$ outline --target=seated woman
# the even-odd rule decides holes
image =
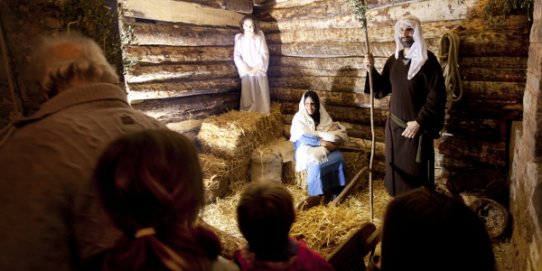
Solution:
[[[200,211],[204,204],[204,187],[202,173],[197,152],[191,141],[179,133],[165,129],[160,130],[148,130],[125,135],[110,144],[101,155],[94,173],[94,177],[101,200],[106,211],[117,228],[123,233],[116,245],[93,259],[84,270],[128,270],[132,271],[143,270],[188,270],[201,271],[208,270],[235,271],[240,269],[234,264],[219,256],[221,249],[220,240],[214,232],[196,223]]]
[[[320,103],[317,93],[309,90],[304,93],[299,104],[299,110],[295,115],[292,122],[290,141],[294,142],[294,156],[296,163],[296,171],[307,171],[306,181],[309,195],[314,196],[322,195],[329,196],[337,195],[345,187],[344,161],[343,156],[337,149],[340,144],[348,139],[345,128],[337,122],[333,122],[331,118],[325,109]]]

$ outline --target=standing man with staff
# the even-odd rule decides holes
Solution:
[[[367,69],[372,69],[372,76],[375,98],[382,98],[390,94],[389,115],[385,128],[385,143],[386,169],[384,181],[387,190],[390,195],[395,196],[414,188],[424,186],[430,188],[434,188],[434,153],[433,140],[439,137],[439,133],[444,125],[446,98],[446,92],[442,70],[437,59],[433,53],[427,50],[427,46],[423,37],[419,19],[410,15],[402,18],[395,25],[395,38],[396,47],[395,54],[388,58],[380,75],[374,67],[374,57],[369,53],[364,60],[364,65]],[[369,86],[367,82],[364,92],[368,93]]]

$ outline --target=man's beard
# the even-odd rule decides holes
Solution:
[[[401,36],[400,41],[403,46],[403,47],[408,48],[409,48],[413,45],[414,41],[413,37],[402,37]]]

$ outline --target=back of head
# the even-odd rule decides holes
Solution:
[[[388,271],[409,270],[427,271],[431,270],[450,271],[495,271],[495,261],[490,239],[483,223],[475,213],[461,202],[439,193],[425,188],[419,188],[396,197],[389,205],[385,214],[382,239],[382,270]]]
[[[125,241],[117,253],[118,259],[110,259],[116,264],[130,270],[143,270],[152,266],[163,266],[159,270],[172,270],[170,266],[184,267],[193,270],[203,270],[193,266],[208,265],[208,257],[199,245],[202,236],[208,235],[213,240],[213,235],[193,227],[197,216],[204,203],[202,172],[196,150],[191,141],[179,133],[165,129],[160,130],[148,130],[122,136],[107,147],[97,164],[94,177],[104,207],[116,226],[124,233]],[[138,237],[141,229],[145,229],[147,234]],[[188,257],[190,261],[184,261]]]
[[[46,93],[51,97],[57,94],[61,87],[75,80],[94,83],[118,83],[119,79],[114,69],[107,61],[101,48],[91,39],[75,33],[63,33],[56,36],[52,36],[42,37],[40,42],[36,47],[31,58],[30,69],[28,73],[29,80],[38,82],[43,88]]]
[[[275,255],[287,247],[290,229],[295,219],[295,212],[292,197],[290,193],[283,185],[273,182],[266,182],[262,181],[249,184],[241,196],[237,209],[237,218],[240,231],[248,242],[250,250],[254,252],[258,260],[277,261],[283,255]]]

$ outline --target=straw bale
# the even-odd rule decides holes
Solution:
[[[202,124],[198,137],[204,152],[215,154],[216,156],[228,159],[244,156],[250,156],[252,150],[261,145],[264,145],[279,137],[281,125],[279,114],[276,113],[268,114],[257,112],[250,112],[230,111],[224,114],[207,118]]]
[[[295,170],[294,162],[292,161],[284,163],[283,162],[282,169],[282,175],[281,173],[282,182],[285,184],[295,184],[295,178],[296,180],[295,173],[296,175]]]
[[[214,156],[209,154],[200,154],[199,156],[203,173],[203,179],[205,187],[206,195],[206,201],[209,202],[215,200],[217,197],[220,198],[224,197],[228,191],[231,174],[228,165],[228,161]]]
[[[325,257],[329,254],[354,231],[365,222],[371,221],[371,215],[369,205],[369,193],[367,188],[353,195],[344,202],[336,207],[319,206],[303,211],[298,211],[296,221],[293,226],[291,232],[291,236],[303,236],[304,239],[308,246],[318,251],[321,255]],[[208,204],[204,209],[202,217],[206,222],[234,237],[239,238],[243,238],[237,227],[236,216],[236,207],[240,197],[239,193],[216,201],[216,203]],[[386,207],[391,198],[385,190],[382,180],[376,180],[373,185],[374,198],[373,196],[374,225],[379,226]],[[296,206],[307,197],[306,192],[295,185],[286,185],[294,199],[294,206]],[[239,187],[238,192],[242,191],[243,187]]]

